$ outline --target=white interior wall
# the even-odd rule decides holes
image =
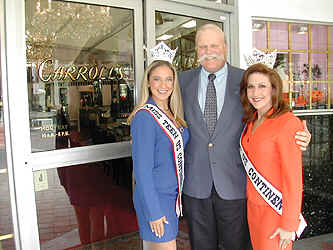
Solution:
[[[238,0],[239,14],[239,35],[240,57],[240,68],[246,68],[246,64],[242,56],[252,48],[252,40],[251,23],[252,17],[262,17],[283,19],[287,20],[302,21],[306,22],[307,21],[333,24],[333,0],[318,0],[314,1],[304,0],[278,0],[280,1],[272,0]]]

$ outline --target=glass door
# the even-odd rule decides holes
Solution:
[[[1,11],[4,15],[1,24],[1,46],[2,84],[8,107],[4,117],[8,117],[6,136],[9,187],[12,193],[11,199],[14,228],[6,231],[9,236],[13,230],[17,249],[58,249],[107,248],[120,249],[124,246],[140,246],[135,215],[132,205],[131,192],[132,188],[129,128],[125,121],[135,102],[144,69],[143,41],[145,37],[147,48],[151,48],[164,35],[171,34],[174,38],[165,40],[171,47],[178,47],[177,68],[181,71],[197,66],[194,42],[196,30],[202,23],[215,22],[225,30],[229,46],[229,61],[237,65],[237,33],[233,27],[237,15],[235,1],[222,1],[218,3],[207,1],[188,3],[184,0],[175,1],[153,0],[70,0],[3,0],[1,4]]]
[[[6,19],[4,49],[7,53],[8,77],[6,84],[8,88],[11,142],[13,148],[12,157],[13,164],[17,205],[19,230],[18,237],[22,249],[49,249],[118,248],[123,242],[119,239],[119,235],[131,235],[132,241],[138,240],[137,235],[132,233],[138,230],[131,197],[131,169],[129,128],[125,120],[135,104],[136,90],[143,73],[143,54],[142,1],[110,0],[73,1],[35,0],[30,1],[8,0],[5,5]]]
[[[0,247],[1,250],[6,250],[15,249],[15,245],[14,230],[16,234],[17,227],[12,225],[17,225],[16,222],[15,212],[16,208],[15,201],[11,199],[10,195],[13,191],[12,169],[8,163],[7,165],[7,154],[11,151],[6,149],[6,143],[9,139],[8,133],[9,129],[8,119],[7,90],[5,86],[6,78],[5,52],[4,49],[4,29],[3,22],[4,18],[3,13],[3,4],[1,1],[0,6],[0,198]]]
[[[195,40],[196,32],[200,26],[209,23],[213,23],[224,29],[229,46],[228,61],[237,63],[238,41],[233,37],[237,37],[237,30],[230,25],[235,21],[231,18],[235,13],[235,7],[231,4],[228,5],[224,2],[217,3],[209,1],[203,1],[199,3],[194,3],[188,4],[183,1],[146,0],[146,14],[145,18],[147,34],[147,47],[151,48],[158,42],[163,41],[173,49],[178,48],[176,56],[174,60],[174,66],[180,71],[187,70],[199,66],[197,59],[195,48]]]
[[[228,53],[228,62],[234,65],[238,65],[238,46],[236,25],[232,26],[236,21],[235,19],[236,13],[235,6],[231,3],[228,5],[227,3],[232,1],[225,1],[218,3],[210,1],[198,1],[188,4],[181,0],[177,1],[153,0],[146,0],[146,16],[145,16],[147,40],[147,49],[151,48],[161,41],[163,41],[172,49],[178,48],[173,64],[177,68],[178,72],[191,69],[199,66],[195,46],[195,41],[196,33],[200,26],[209,23],[213,23],[219,26],[225,32],[229,50]],[[185,219],[181,219],[179,225],[179,236],[177,239],[179,244],[183,244],[190,248],[188,241],[184,244],[184,238],[188,240],[188,231],[187,224]]]

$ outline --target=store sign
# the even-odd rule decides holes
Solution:
[[[104,65],[99,66],[95,65],[89,65],[77,66],[73,65],[65,66],[61,65],[56,68],[54,64],[55,64],[54,60],[50,59],[46,59],[38,66],[38,75],[40,79],[44,82],[54,81],[56,80],[61,81],[68,80],[77,81],[81,78],[85,81],[106,80],[105,79],[111,80],[115,80],[115,79],[119,80],[124,78],[124,67],[117,65],[110,68]]]
[[[66,137],[70,135],[69,126],[67,125],[45,125],[40,128],[41,132],[41,138],[53,138],[57,136],[58,137]]]

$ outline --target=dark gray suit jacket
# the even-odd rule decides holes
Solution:
[[[211,193],[213,182],[217,192],[221,198],[229,200],[238,199],[242,199],[246,197],[246,174],[242,165],[239,153],[239,140],[243,125],[241,121],[243,110],[240,101],[240,83],[244,71],[238,68],[233,67],[228,64],[228,70],[227,83],[224,104],[220,115],[217,122],[215,131],[211,138],[209,138],[207,127],[198,100],[198,87],[201,67],[181,73],[179,79],[184,104],[185,118],[189,127],[191,136],[186,148],[185,155],[185,177],[183,190],[185,194],[198,199],[208,198]],[[211,147],[208,146],[211,142]]]

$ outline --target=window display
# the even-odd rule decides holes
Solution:
[[[333,78],[332,63],[333,65],[332,47],[333,39],[332,26],[312,24],[270,21],[256,20],[252,20],[253,47],[267,52],[277,50],[278,54],[276,63],[274,67],[282,78],[284,94],[285,99],[294,110],[327,110],[332,108],[333,94],[332,96]]]
[[[134,104],[134,53],[133,30],[133,10],[96,5],[81,4],[57,1],[40,0],[26,2],[26,48],[31,138],[32,152],[52,150],[65,147],[73,147],[66,138],[74,131],[79,132],[90,145],[119,142],[129,140],[129,128],[126,124],[126,118],[133,108]]]

